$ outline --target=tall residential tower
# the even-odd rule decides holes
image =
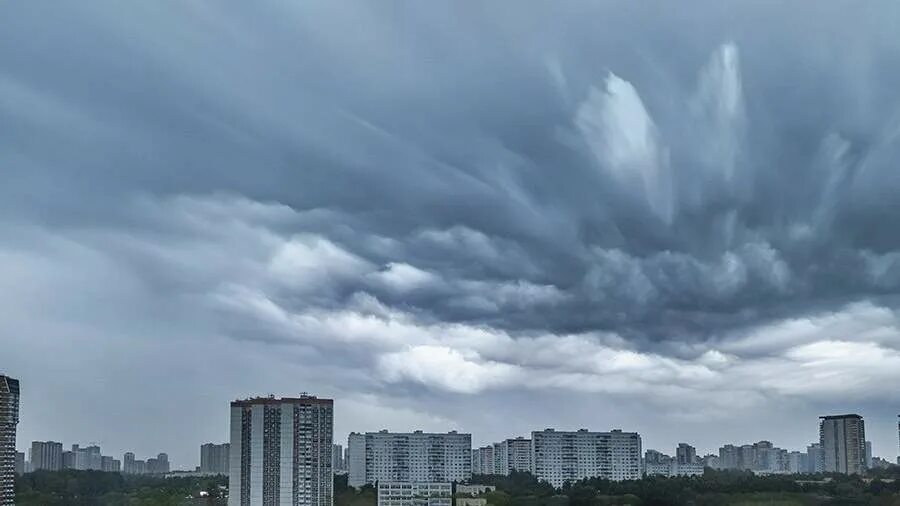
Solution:
[[[19,402],[20,392],[19,381],[4,375],[0,375],[0,505],[15,505],[14,492],[16,449],[16,428],[19,418]]]
[[[229,497],[229,506],[333,506],[333,492],[332,445],[333,441],[333,401],[303,394],[297,398],[253,398],[231,402]]]
[[[820,443],[824,452],[824,471],[847,474],[863,474],[866,468],[865,428],[863,418],[856,414],[828,416],[820,417]]]

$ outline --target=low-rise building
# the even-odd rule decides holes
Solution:
[[[452,484],[448,482],[432,483],[388,482],[379,482],[377,490],[377,506],[452,506]]]
[[[496,491],[496,486],[475,484],[463,485],[461,484],[456,486],[456,495],[458,496],[465,495],[473,497]]]

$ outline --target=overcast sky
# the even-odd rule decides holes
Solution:
[[[637,430],[646,446],[671,453],[678,442],[694,443],[700,453],[764,439],[794,450],[818,439],[818,415],[852,412],[863,414],[877,455],[896,458],[900,388],[900,71],[899,2],[653,1],[630,2],[30,1],[0,4],[0,370],[23,381],[18,447],[46,438],[71,443],[101,442],[105,454],[168,452],[176,468],[198,465],[200,443],[226,441],[229,400],[256,394],[296,395],[304,391],[335,399],[335,439],[345,441],[349,431],[459,429],[481,444],[549,427]]]

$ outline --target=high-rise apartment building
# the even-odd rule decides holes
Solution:
[[[121,462],[117,459],[110,456],[101,456],[101,470],[105,472],[121,472]]]
[[[706,466],[704,462],[696,457],[694,448],[684,443],[680,443],[676,449],[676,457],[672,457],[655,450],[646,450],[643,465],[643,473],[648,476],[696,476],[703,475]],[[715,458],[718,461],[718,457],[712,456],[707,456]]]
[[[560,487],[566,482],[575,482],[586,478],[601,477],[616,481],[641,478],[641,439],[639,434],[617,430],[606,432],[590,432],[584,429],[574,432],[565,432],[547,429],[532,433],[533,451],[533,467],[535,477],[556,487]]]
[[[145,470],[147,474],[164,474],[169,472],[170,466],[168,459],[168,455],[165,453],[160,453],[154,458],[147,459],[145,466]]]
[[[797,451],[792,451],[787,454],[787,472],[791,474],[799,474],[808,472],[808,454]]]
[[[333,506],[333,471],[332,466],[333,432],[333,400],[304,395],[296,398],[253,398],[231,402],[229,489],[229,506],[285,506]]]
[[[62,443],[51,441],[33,441],[31,447],[31,460],[32,470],[39,470],[58,471],[63,468],[63,456]]]
[[[427,433],[420,431],[409,433],[392,433],[385,430],[379,432],[360,434],[352,433],[349,439],[350,453],[350,471],[349,484],[355,487],[378,482],[421,483],[452,482],[468,481],[472,476],[471,443],[471,434],[458,433],[454,431],[446,433]]]
[[[520,437],[513,439],[509,439],[481,447],[472,450],[472,474],[481,475],[508,475],[514,471],[531,471],[531,456],[532,452],[530,439]]]
[[[508,439],[504,442],[507,467],[506,470],[507,475],[514,471],[519,472],[532,472],[532,443],[531,439],[520,437],[512,439]]]
[[[126,452],[123,457],[123,472],[126,474],[137,474],[135,462],[136,462],[134,453],[130,452]]]
[[[110,456],[101,456],[101,470],[105,472],[121,472],[121,461]]]
[[[494,455],[495,449],[494,445],[486,445],[472,450],[472,473],[478,475],[490,475],[497,474],[495,468],[495,457]]]
[[[695,464],[697,459],[696,456],[696,449],[692,446],[686,443],[679,443],[676,449],[676,460],[679,465],[684,465]]]
[[[359,488],[366,484],[366,438],[365,434],[352,432],[349,436],[347,450],[348,456],[347,462],[348,468],[348,485]]]
[[[222,474],[227,475],[229,472],[229,466],[230,462],[229,455],[230,447],[229,443],[218,444],[208,443],[201,445],[200,466],[200,471],[206,473]]]
[[[22,476],[26,471],[26,461],[24,452],[16,452],[15,463],[15,472],[16,476]]]
[[[856,414],[820,416],[820,443],[824,451],[824,472],[833,472],[847,474],[863,474],[866,468],[865,428],[863,418]]]
[[[719,465],[721,469],[738,469],[740,466],[740,449],[734,445],[728,444],[719,448]]]
[[[649,449],[645,451],[644,464],[644,474],[648,476],[670,476],[673,465],[672,457],[653,449]]]
[[[19,418],[20,381],[0,374],[0,505],[15,505],[14,492],[16,449],[16,429]]]
[[[770,441],[760,441],[756,443],[738,446],[732,445],[725,445],[719,449],[719,455],[718,464],[720,469],[733,469],[750,470],[758,474],[781,474],[790,472],[790,459],[788,451],[774,446]]]
[[[99,446],[93,445],[83,448],[77,444],[73,444],[71,452],[71,467],[66,467],[78,470],[101,470],[102,466],[101,451]]]
[[[334,444],[332,452],[332,467],[335,472],[344,471],[345,467],[343,457],[343,446],[339,444]]]
[[[807,448],[807,472],[812,473],[821,473],[825,471],[824,457],[825,459],[824,450],[820,443],[812,443]]]

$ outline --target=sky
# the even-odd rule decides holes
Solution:
[[[310,393],[335,399],[335,440],[344,442],[349,431],[465,430],[478,445],[547,428],[639,431],[645,447],[671,452],[680,441],[709,453],[724,444],[766,440],[796,450],[818,439],[818,415],[862,413],[876,455],[895,460],[900,399],[900,94],[899,2],[659,1],[474,2],[4,1],[1,2],[0,20],[0,371],[22,380],[19,449],[37,440],[101,444],[106,455],[167,453],[177,469],[199,465],[199,444],[227,440],[229,401],[254,395]]]

